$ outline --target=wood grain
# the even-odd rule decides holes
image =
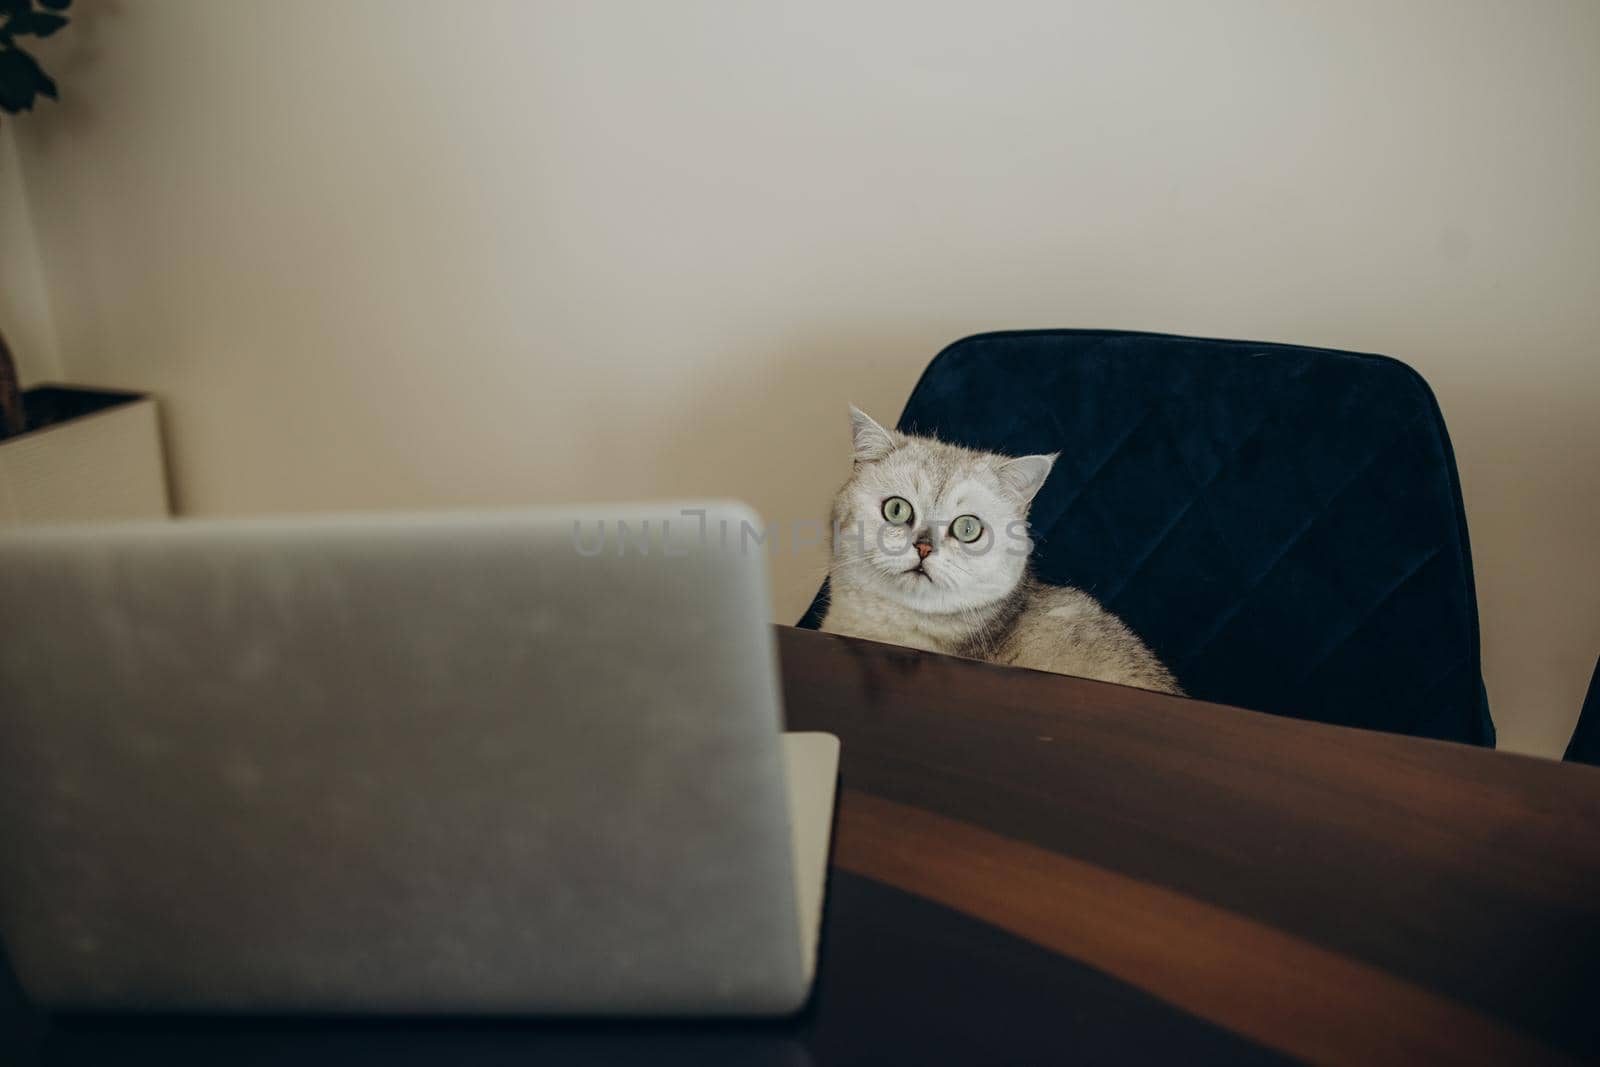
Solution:
[[[1592,1010],[1600,984],[1600,770],[1448,744],[1298,721],[1084,680],[1001,667],[829,635],[778,628],[790,727],[834,731],[844,740],[842,780],[851,789],[968,825],[1216,908],[1366,967],[1575,1055],[1600,1058],[1600,1014]],[[1148,959],[1146,972],[1124,976],[1149,990],[1170,980],[1165,962]]]
[[[954,820],[852,790],[844,791],[834,852],[837,866],[936,901],[1136,985],[1185,1010],[1267,1046],[1312,1063],[1413,1064],[1419,1062],[1462,1064],[1560,1062],[1566,1057],[1504,1025],[1417,986],[1257,922],[1180,894]]]

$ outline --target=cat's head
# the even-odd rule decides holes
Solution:
[[[972,450],[887,429],[852,406],[853,473],[835,498],[832,579],[924,612],[949,613],[982,608],[1010,594],[1026,574],[1031,545],[1026,522],[1029,506],[1048,476],[1056,455],[1009,456]]]

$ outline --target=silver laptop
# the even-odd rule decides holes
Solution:
[[[20,982],[37,1003],[67,1009],[658,1015],[772,1015],[802,1006],[814,972],[839,745],[829,734],[783,735],[763,555],[742,528],[758,521],[741,506],[708,503],[481,514],[197,521],[33,530],[0,535],[0,932]]]

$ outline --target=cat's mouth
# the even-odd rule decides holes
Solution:
[[[921,561],[917,565],[902,572],[907,575],[920,576],[926,579],[931,583],[932,579],[931,575],[926,570]]]

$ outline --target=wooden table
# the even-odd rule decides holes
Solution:
[[[809,1010],[796,1020],[753,1024],[545,1024],[523,1021],[55,1020],[13,1015],[9,1038],[61,1062],[309,1062],[878,1064],[1118,1062],[1524,1063],[1600,1057],[1600,770],[1273,717],[1094,682],[1022,671],[787,628],[777,630],[790,728],[830,730],[843,738],[842,788],[818,990]]]
[[[987,1029],[998,1060],[1036,1061],[1071,1055],[1076,1021],[1108,1009],[1123,1017],[1104,1048],[1118,1056],[1164,1058],[1192,1038],[1174,1039],[1182,1027],[1213,1026],[1200,1046],[1227,1060],[1249,1047],[1322,1063],[1524,1062],[1600,1056],[1600,769],[1285,719],[1110,685],[927,655],[876,644],[784,629],[780,638],[790,728],[834,731],[843,738],[842,800],[834,849],[834,878],[865,898],[904,893],[944,923],[975,919],[994,940],[972,954],[1004,972],[1013,957],[1053,986],[1050,1002],[991,1003],[977,1020],[927,979],[929,1025],[957,1043]],[[954,953],[924,961],[949,975],[970,962]],[[1031,1020],[1036,1011],[1061,1019],[1053,1030]]]

